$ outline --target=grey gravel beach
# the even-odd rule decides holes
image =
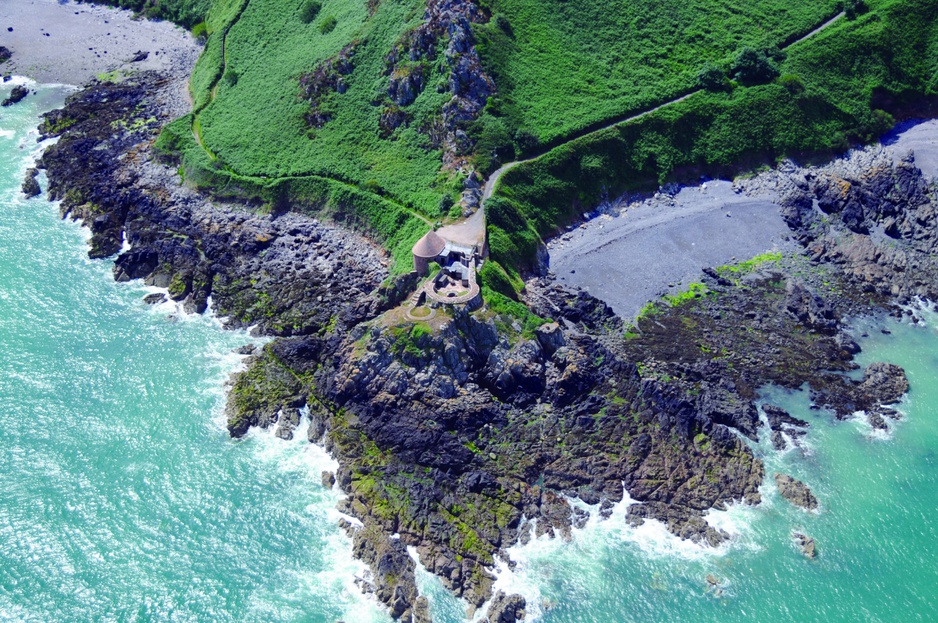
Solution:
[[[790,233],[775,204],[766,198],[754,198],[735,192],[732,182],[715,180],[695,187],[684,187],[672,197],[661,192],[651,199],[624,207],[618,215],[604,214],[552,240],[548,246],[551,269],[562,283],[583,288],[606,302],[623,318],[633,319],[645,303],[666,294],[685,290],[691,282],[700,280],[701,268],[745,260],[761,253],[785,246]]]
[[[100,74],[125,69],[161,69],[191,68],[202,49],[186,30],[168,22],[134,19],[133,12],[88,4],[79,4],[70,0],[0,0],[0,45],[9,48],[13,54],[12,60],[0,66],[0,72],[28,77],[41,83],[81,85]],[[146,59],[130,62],[138,52],[146,53]]]
[[[891,152],[895,158],[901,158],[911,151],[914,155],[916,166],[929,178],[938,180],[938,120],[933,119],[924,121],[914,120],[901,123],[883,137],[881,141],[887,151]]]
[[[606,302],[623,318],[632,320],[645,304],[662,296],[686,290],[691,283],[700,279],[701,269],[744,261],[762,253],[793,248],[790,233],[775,202],[788,177],[799,174],[796,163],[785,161],[777,169],[737,182],[713,180],[667,193],[663,191],[646,200],[609,206],[606,212],[551,240],[548,244],[550,269],[561,283],[582,288]],[[882,138],[880,145],[863,149],[844,171],[844,175],[862,176],[882,151],[897,160],[913,154],[915,163],[929,179],[938,180],[938,120],[903,122]]]

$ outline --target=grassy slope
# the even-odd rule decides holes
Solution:
[[[483,54],[499,88],[498,110],[506,117],[509,127],[529,132],[547,143],[595,123],[647,109],[695,87],[696,74],[705,61],[722,61],[743,45],[762,47],[782,44],[786,40],[806,33],[837,12],[833,1],[787,0],[759,0],[743,3],[707,0],[641,0],[630,2],[551,0],[489,0],[494,15],[507,18],[513,36],[505,35],[493,21],[478,29],[483,45]]]
[[[692,167],[713,172],[730,171],[737,163],[806,152],[834,152],[844,149],[852,139],[869,140],[889,126],[890,119],[873,109],[935,94],[938,68],[938,3],[934,0],[881,0],[871,3],[874,10],[854,21],[843,20],[817,36],[790,48],[782,72],[799,75],[806,89],[795,95],[777,84],[735,89],[732,93],[702,93],[640,120],[588,136],[556,148],[539,159],[506,172],[496,195],[487,205],[492,256],[509,269],[531,263],[539,239],[576,218],[583,207],[594,205],[604,191],[613,193],[662,181],[681,167]]]
[[[157,146],[169,153],[181,155],[187,180],[218,195],[244,197],[263,201],[273,208],[289,196],[297,209],[309,208],[371,231],[394,257],[394,273],[410,270],[410,246],[427,230],[427,224],[399,202],[389,200],[361,188],[374,178],[359,180],[342,167],[360,164],[353,157],[370,154],[369,148],[344,132],[349,124],[338,111],[331,136],[338,144],[330,153],[308,137],[301,116],[309,107],[299,99],[298,75],[313,68],[317,61],[331,56],[353,37],[341,29],[345,21],[357,36],[377,34],[363,27],[364,8],[355,22],[355,13],[329,12],[332,5],[326,2],[317,20],[306,26],[296,17],[302,0],[215,0],[206,21],[211,35],[189,81],[196,112],[172,123],[163,131]],[[433,160],[434,166],[421,166],[419,161],[411,168],[427,174],[427,186],[435,181],[438,156],[413,151],[386,158],[382,166],[389,177],[395,173],[389,163],[405,163],[421,158]],[[393,27],[389,32],[378,32],[390,46],[404,28],[401,14],[372,19],[367,26],[374,29],[381,25]],[[356,58],[357,64],[378,66],[377,46],[367,46]],[[339,18],[339,26],[326,36],[319,33],[318,24],[331,14]],[[346,107],[350,113],[378,111],[364,101],[363,89],[359,89],[358,108]],[[227,66],[240,76],[234,87],[221,79],[227,57]],[[314,159],[315,168],[300,158],[297,149]],[[403,4],[385,3],[402,11],[414,0],[404,0]],[[336,5],[354,8],[352,4],[334,0]],[[203,140],[204,148],[195,141],[194,132]],[[438,210],[438,197],[434,194],[432,207]],[[404,141],[386,142],[393,149]],[[410,179],[411,188],[425,188]],[[345,94],[334,97],[353,96],[353,87]],[[399,174],[407,168],[401,164]]]
[[[407,246],[427,227],[413,212],[435,219],[440,216],[440,196],[454,193],[456,180],[439,175],[439,153],[428,149],[425,137],[414,130],[449,97],[435,91],[436,75],[409,111],[416,120],[389,140],[378,138],[379,107],[370,104],[385,91],[384,57],[404,31],[421,21],[423,0],[384,0],[370,18],[362,1],[326,0],[317,20],[306,26],[297,17],[302,0],[215,0],[207,22],[211,36],[191,81],[199,119],[173,124],[162,143],[184,153],[188,179],[226,194],[249,194],[273,204],[288,196],[368,226],[393,251],[399,271],[408,268]],[[788,154],[838,151],[855,138],[868,139],[889,121],[873,111],[936,90],[936,0],[871,0],[873,11],[854,22],[843,21],[810,40],[791,48],[783,70],[800,76],[806,92],[794,95],[778,84],[736,89],[730,93],[701,93],[639,121],[563,144],[534,162],[509,171],[488,207],[491,254],[514,274],[532,259],[540,237],[557,230],[605,193],[660,181],[689,166],[715,171],[742,162]],[[550,0],[487,0],[493,21],[476,29],[484,61],[500,89],[487,114],[500,116],[510,132],[524,130],[547,142],[561,143],[565,136],[654,105],[692,89],[697,69],[707,60],[728,59],[739,45],[781,44],[806,33],[835,11],[835,4],[761,0],[741,10],[734,3],[697,0],[623,3]],[[329,95],[324,103],[334,119],[310,136],[302,118],[309,105],[300,99],[297,78],[353,40],[360,41],[347,93]],[[235,85],[220,80],[224,61],[222,40],[227,31],[227,65],[239,75]],[[338,19],[337,29],[323,36],[318,24],[331,15]],[[189,125],[200,134],[206,150],[195,144]],[[873,92],[893,94],[873,103]]]
[[[327,0],[316,20],[307,26],[298,19],[300,0],[253,0],[229,34],[227,46],[228,66],[238,74],[237,85],[220,84],[216,100],[199,116],[205,145],[235,171],[243,175],[276,177],[312,174],[325,175],[360,185],[377,186],[423,213],[435,217],[439,212],[440,191],[435,189],[440,161],[439,153],[429,149],[426,137],[417,133],[413,126],[401,130],[395,140],[380,139],[377,126],[382,107],[370,105],[387,88],[387,78],[383,76],[384,58],[406,27],[416,25],[422,16],[422,3],[418,0],[391,0],[381,3],[375,16],[368,20],[364,2]],[[355,67],[346,94],[331,94],[328,103],[334,118],[310,138],[303,117],[310,105],[299,98],[298,77],[354,39],[363,41],[354,58]],[[444,103],[446,97],[428,88],[411,108],[417,119],[430,115]],[[337,17],[338,25],[330,34],[321,35],[318,24],[329,16]]]

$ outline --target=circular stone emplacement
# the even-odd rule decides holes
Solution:
[[[420,305],[422,306],[416,306],[411,308],[406,311],[406,315],[409,319],[416,320],[429,320],[435,316],[436,310],[429,307]]]

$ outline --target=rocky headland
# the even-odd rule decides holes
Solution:
[[[760,389],[768,384],[794,389],[808,386],[814,404],[839,419],[863,410],[874,426],[883,426],[909,386],[901,369],[886,363],[870,366],[857,381],[849,376],[858,347],[846,332],[846,319],[860,313],[898,312],[895,304],[937,297],[936,191],[909,156],[898,160],[878,147],[862,149],[823,167],[803,169],[790,164],[747,182],[743,191],[755,197],[771,188],[795,243],[791,249],[747,264],[707,267],[692,291],[651,306],[639,318],[624,320],[602,301],[549,275],[528,281],[521,308],[441,311],[426,320],[411,320],[400,305],[417,284],[412,275],[390,276],[387,256],[362,233],[326,220],[311,207],[220,203],[185,186],[172,162],[162,161],[152,146],[161,126],[189,108],[179,89],[188,75],[185,66],[176,72],[139,71],[117,82],[95,81],[46,118],[41,131],[60,140],[42,156],[51,198],[61,200],[62,213],[81,220],[91,230],[90,255],[116,258],[114,278],[156,284],[194,313],[211,307],[233,327],[247,327],[277,338],[249,357],[247,370],[234,378],[227,409],[230,434],[243,436],[251,426],[276,427],[278,436],[291,437],[307,406],[310,441],[324,444],[340,464],[334,480],[347,495],[341,506],[356,555],[372,569],[363,584],[402,621],[429,621],[426,600],[417,593],[412,546],[422,563],[475,609],[490,601],[488,621],[514,621],[525,615],[522,597],[493,593],[495,559],[508,560],[507,548],[545,534],[566,539],[594,513],[604,517],[629,494],[628,521],[661,520],[676,536],[715,546],[729,536],[706,522],[705,513],[733,502],[759,503],[766,470],[746,442],[769,434],[777,448],[799,438],[808,424],[760,400]],[[779,485],[809,507],[814,496],[782,478]]]

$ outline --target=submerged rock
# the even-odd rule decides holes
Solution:
[[[235,349],[234,353],[241,355],[250,355],[254,353],[257,349],[256,345],[252,343],[248,343],[239,347]]]
[[[775,482],[781,496],[793,504],[808,510],[816,509],[818,505],[818,501],[807,485],[800,481],[795,479],[788,475],[777,472],[774,476]]]
[[[812,559],[816,558],[817,554],[816,543],[813,538],[799,532],[793,532],[792,534],[793,538],[800,548],[802,552],[807,558]]]
[[[724,580],[712,574],[707,574],[705,579],[707,584],[707,591],[716,597],[722,597],[723,593],[723,586]]]

